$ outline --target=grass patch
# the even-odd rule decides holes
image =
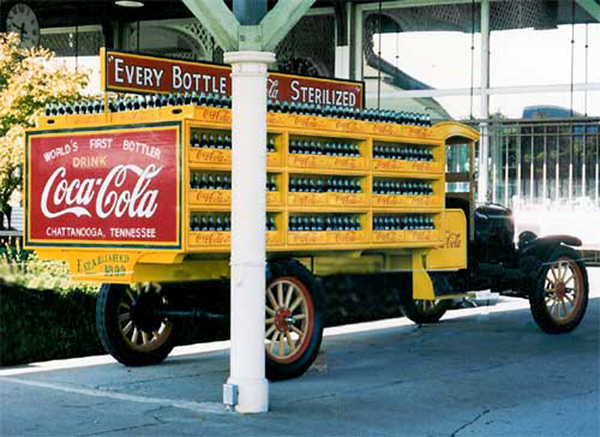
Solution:
[[[8,284],[16,284],[28,289],[45,290],[66,291],[77,290],[95,292],[99,291],[99,285],[95,283],[75,282],[71,280],[67,263],[63,261],[54,261],[40,260],[34,252],[22,248],[22,240],[19,239],[14,241],[10,241],[0,245],[0,277]]]

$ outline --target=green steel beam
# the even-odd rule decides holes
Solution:
[[[593,0],[577,0],[578,5],[583,9],[596,20],[600,22],[600,4]]]
[[[182,0],[188,8],[216,40],[217,44],[225,51],[238,51],[239,43],[238,44],[240,24],[223,0]]]
[[[183,0],[184,3],[215,39],[217,43],[225,51],[250,50],[274,52],[276,47],[280,42],[310,8],[316,0],[279,0],[273,9],[261,20],[260,25],[250,26],[242,26],[222,0]]]
[[[242,51],[246,50],[253,51],[264,51],[263,46],[262,29],[260,25],[246,25],[244,26],[240,26],[239,33],[239,43],[238,50]]]
[[[279,0],[275,6],[262,20],[260,24],[262,32],[262,50],[274,52],[277,45],[295,25],[310,8],[314,4],[315,0]]]

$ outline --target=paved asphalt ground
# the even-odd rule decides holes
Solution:
[[[246,416],[227,412],[221,404],[221,384],[228,378],[227,342],[179,347],[163,365],[131,369],[117,364],[109,357],[95,357],[0,369],[0,436],[306,436],[562,436],[600,436],[600,349],[600,268],[591,273],[592,296],[586,317],[578,329],[570,335],[548,336],[538,329],[531,318],[526,300],[504,300],[497,306],[451,311],[440,324],[419,328],[403,319],[399,319],[327,329],[321,364],[300,379],[270,384],[271,413]]]

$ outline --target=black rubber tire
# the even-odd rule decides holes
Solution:
[[[325,320],[326,306],[324,294],[319,283],[308,269],[298,262],[293,260],[279,260],[274,262],[270,262],[267,271],[267,290],[279,281],[293,281],[298,290],[302,289],[308,306],[312,306],[312,320],[307,316],[306,328],[308,332],[302,342],[298,352],[285,360],[279,360],[266,348],[266,375],[269,380],[273,381],[290,379],[303,375],[315,360],[319,351],[322,340]],[[267,296],[267,309],[270,304]],[[267,318],[273,315],[267,314]]]
[[[588,303],[589,287],[586,267],[578,252],[570,247],[559,245],[541,266],[535,286],[529,293],[530,308],[533,318],[541,329],[548,334],[558,334],[570,332],[579,325],[585,314]],[[552,309],[548,308],[547,299],[552,299],[553,290],[546,290],[546,286],[552,286],[554,278],[550,269],[557,269],[559,260],[567,263],[565,272],[565,276],[570,273],[574,279],[574,283],[578,288],[577,294],[574,289],[574,301],[570,315],[560,321],[560,306],[557,302],[556,318],[552,313]],[[554,295],[558,294],[559,283],[566,284],[557,278]],[[566,311],[564,300],[557,295],[557,299],[563,302],[562,307]],[[548,280],[548,274],[552,279]]]
[[[452,304],[452,300],[444,300],[428,301],[416,300],[411,297],[405,297],[402,301],[400,305],[403,312],[410,320],[418,324],[429,324],[438,322],[443,316]],[[428,308],[424,308],[424,304],[428,306],[427,302],[432,302],[432,306]]]
[[[128,285],[118,284],[103,284],[97,297],[96,312],[96,326],[100,340],[106,351],[122,364],[129,366],[139,366],[156,364],[162,362],[168,355],[176,344],[175,323],[170,320],[163,320],[165,328],[158,337],[151,339],[147,345],[135,345],[125,335],[118,319],[123,312],[120,308],[121,303],[131,302],[131,298],[127,295]],[[150,331],[141,328],[131,321],[134,328],[147,333]]]

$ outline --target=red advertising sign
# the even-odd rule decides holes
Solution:
[[[106,129],[79,129],[67,132],[37,132],[28,135],[26,191],[28,192],[27,201],[26,239],[28,245],[77,246],[179,248],[181,244],[180,126],[172,123],[158,123],[142,127],[122,126]]]
[[[102,59],[102,85],[105,90],[112,91],[143,93],[194,92],[231,95],[230,66],[184,61],[111,51],[106,51]],[[363,108],[363,83],[359,82],[317,78],[269,72],[267,88],[268,98],[273,100],[342,106]]]

